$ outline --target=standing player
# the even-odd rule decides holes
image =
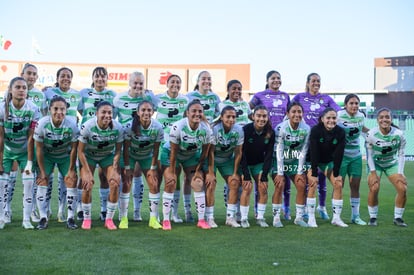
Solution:
[[[351,222],[360,225],[366,225],[366,222],[361,219],[359,211],[360,205],[360,197],[359,190],[362,172],[362,156],[360,148],[360,137],[363,132],[367,133],[368,129],[364,127],[364,123],[365,117],[363,113],[359,111],[359,106],[360,100],[358,96],[354,94],[348,94],[345,98],[344,102],[345,104],[345,109],[338,111],[338,117],[337,124],[346,131],[346,141],[344,155],[341,166],[340,174],[345,183],[346,175],[348,175],[350,188],[350,202],[352,209]]]
[[[23,219],[22,226],[26,229],[32,229],[34,228],[30,221],[30,216],[32,211],[34,174],[32,170],[34,155],[34,145],[33,134],[35,126],[40,118],[40,112],[36,105],[27,99],[27,82],[21,77],[15,77],[10,82],[7,96],[4,103],[0,107],[0,202],[0,229],[4,228],[4,204],[7,200],[7,187],[9,180],[9,175],[14,161],[16,160],[22,173],[23,193]]]
[[[369,226],[377,226],[378,204],[378,195],[380,187],[380,179],[383,173],[387,176],[389,180],[394,186],[397,192],[395,199],[394,216],[394,224],[397,226],[406,227],[407,225],[402,218],[404,213],[407,196],[407,180],[404,175],[405,151],[406,140],[402,131],[395,127],[392,123],[392,116],[391,111],[387,108],[380,108],[377,113],[377,120],[378,126],[369,131],[367,137],[368,148],[367,157],[370,172],[368,178],[369,191],[368,198],[368,209],[370,217]]]
[[[320,76],[316,73],[312,73],[307,76],[306,87],[306,91],[302,93],[298,93],[292,100],[298,102],[303,106],[304,114],[304,119],[307,124],[312,127],[318,124],[319,119],[326,108],[330,107],[337,111],[341,109],[329,95],[320,93],[321,80]],[[319,205],[317,209],[322,219],[329,220],[330,218],[327,212],[325,203],[327,191],[325,174],[321,171],[318,172],[319,182],[318,188],[319,198]],[[285,198],[285,208],[289,205],[287,200]],[[285,195],[286,197],[286,190]]]

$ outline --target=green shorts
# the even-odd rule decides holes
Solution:
[[[98,160],[90,158],[87,155],[86,157],[87,161],[90,166],[96,167],[96,166],[98,163],[101,168],[105,168],[109,166],[112,166],[113,164],[114,155],[108,155],[106,158]]]
[[[43,162],[44,162],[44,166],[46,175],[48,176],[53,173],[55,165],[56,164],[60,173],[64,176],[66,176],[69,170],[70,163],[69,158],[70,157],[61,159],[51,157],[45,154]]]
[[[348,157],[344,156],[341,165],[340,170],[340,174],[344,180],[347,175],[349,176],[347,177],[352,177],[361,178],[362,174],[362,156],[360,156],[353,158]]]
[[[263,167],[263,163],[258,163],[260,164],[253,165],[249,165],[248,168],[250,172],[250,173],[253,177],[260,174],[262,171]]]
[[[382,176],[382,172],[383,173],[388,177],[395,174],[398,174],[398,164],[395,164],[395,165],[388,167],[384,168],[377,165],[375,165],[377,175],[380,177]]]
[[[131,169],[134,169],[136,163],[138,162],[142,170],[149,170],[151,167],[152,160],[152,156],[149,158],[137,160],[132,158],[129,159],[129,161]]]
[[[318,166],[318,167],[322,172],[323,173],[326,175],[329,172],[327,171],[332,171],[334,166],[333,161],[332,161],[328,163],[320,163]]]
[[[180,163],[183,168],[198,166],[200,157],[200,152],[198,151],[194,156],[190,158],[185,160],[181,160],[177,158],[176,163],[176,167],[179,167]],[[170,166],[170,150],[164,147],[163,146],[161,153],[161,165],[164,166]]]
[[[15,161],[18,163],[20,171],[23,171],[26,166],[27,162],[27,152],[19,153],[13,153],[6,150],[4,150],[3,157],[3,168],[5,173],[10,173],[10,172],[12,168],[14,160]]]
[[[234,158],[232,158],[227,161],[223,163],[215,163],[214,172],[215,170],[215,173],[218,168],[219,172],[222,176],[222,177],[229,176],[233,175],[234,169]],[[241,170],[239,166],[238,173],[240,176],[241,174]]]

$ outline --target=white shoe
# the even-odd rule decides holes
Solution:
[[[183,223],[183,219],[177,215],[173,215],[172,217],[172,221],[175,223]]]
[[[309,218],[307,225],[308,223],[308,227],[315,228],[319,227],[318,226],[316,223],[316,222],[315,218]]]
[[[294,223],[294,224],[298,225],[302,227],[308,227],[308,224],[301,218],[295,218]]]
[[[31,214],[31,218],[32,222],[38,223],[40,221],[40,217],[37,211],[35,210],[33,210]]]
[[[348,227],[348,225],[343,222],[340,218],[335,218],[331,220],[333,221],[330,223],[339,227]]]
[[[238,228],[242,226],[238,223],[237,222],[235,218],[231,217],[229,218],[227,218],[226,221],[226,225],[230,226],[234,228]]]
[[[241,227],[244,228],[249,228],[250,226],[250,225],[247,219],[243,220],[242,218],[241,223]]]
[[[266,223],[265,219],[257,219],[256,222],[256,224],[263,228],[269,227],[270,226]]]
[[[133,219],[135,221],[141,222],[142,220],[142,219],[141,215],[140,210],[134,210],[134,214]]]
[[[215,223],[214,218],[210,218],[208,219],[207,220],[208,225],[209,224],[211,228],[216,228],[219,226]]]
[[[282,228],[283,226],[282,222],[281,222],[280,218],[274,218],[273,221],[273,227],[278,228]]]
[[[22,227],[25,229],[29,230],[30,229],[34,229],[34,226],[29,222],[31,221],[23,221],[22,223]]]

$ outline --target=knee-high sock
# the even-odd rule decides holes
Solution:
[[[58,185],[59,201],[59,205],[58,212],[59,212],[63,213],[65,209],[67,198],[67,190],[66,186],[64,182],[64,178],[62,174],[60,173],[59,172],[58,179]]]
[[[196,208],[198,215],[198,220],[200,220],[204,219],[205,215],[205,193],[203,192],[194,192],[194,196]]]
[[[22,174],[23,192],[23,221],[29,221],[33,206],[33,194],[34,176],[32,172],[28,175],[25,173]]]
[[[134,211],[140,211],[143,199],[144,185],[142,176],[138,177],[133,177],[133,199]]]
[[[327,194],[326,177],[322,172],[318,173],[318,188],[319,200],[319,204],[321,207],[325,207],[326,204],[325,203]]]
[[[150,213],[150,217],[158,217],[158,209],[160,197],[160,193],[155,194],[151,193],[149,193],[149,203]]]
[[[173,201],[174,197],[174,194],[172,193],[168,193],[164,191],[163,196],[163,220],[170,220],[170,214]]]
[[[130,196],[130,192],[126,193],[121,192],[119,198],[119,209],[120,217],[127,217],[128,211],[129,200]]]
[[[75,211],[77,206],[77,197],[78,193],[77,188],[67,188],[66,196],[67,204],[67,209],[68,213],[67,215],[67,219],[72,218],[74,218]]]
[[[47,218],[47,202],[46,197],[47,199],[47,193],[48,187],[46,186],[38,186],[36,197],[36,201],[39,212],[40,219],[41,218]]]
[[[6,202],[5,200],[6,206],[5,210],[10,212],[11,210],[11,204],[15,188],[17,173],[17,171],[11,171],[9,176],[7,189],[6,190],[7,200]]]
[[[285,184],[283,192],[284,205],[284,208],[286,208],[290,207],[290,200],[291,186],[291,182],[289,177],[285,175],[284,177],[285,179]]]
[[[7,201],[7,188],[9,180],[9,175],[4,173],[1,175],[0,176],[0,220],[4,221],[4,217]]]

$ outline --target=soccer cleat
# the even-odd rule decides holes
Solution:
[[[66,227],[69,229],[74,230],[78,228],[78,227],[75,222],[74,218],[70,218],[67,220]]]
[[[106,211],[102,211],[100,214],[99,220],[100,219],[102,221],[106,221],[106,216],[107,212]]]
[[[284,219],[287,220],[291,220],[290,209],[290,207],[285,207],[283,213]]]
[[[173,215],[172,217],[172,221],[175,223],[183,223],[183,219],[177,215]]]
[[[153,228],[154,229],[161,229],[164,227],[162,226],[161,226],[156,217],[150,217],[149,223],[149,227]]]
[[[82,229],[89,230],[91,229],[91,225],[92,223],[91,219],[83,219],[82,226],[81,225]]]
[[[79,211],[77,214],[77,220],[82,221],[83,221],[84,217],[83,211]]]
[[[119,229],[128,229],[128,217],[126,216],[124,217],[122,217],[120,222],[119,225]]]
[[[402,218],[398,218],[394,219],[394,225],[402,227],[407,227],[407,225],[403,220]]]
[[[22,227],[25,229],[29,230],[30,229],[34,229],[34,226],[29,222],[31,221],[23,221],[22,223]]]
[[[308,221],[308,227],[315,228],[319,227],[318,226],[316,222],[315,218],[310,218]]]
[[[2,220],[0,220],[0,230],[4,229],[5,225],[5,222]]]
[[[198,227],[202,229],[211,229],[211,227],[204,219],[200,219],[197,224],[197,228]]]
[[[40,222],[40,217],[37,211],[35,210],[33,210],[31,214],[31,218],[32,222]]]
[[[329,220],[330,218],[328,212],[327,214],[327,210],[325,206],[318,206],[317,209],[321,218],[324,220]]]
[[[281,222],[280,218],[275,218],[274,216],[273,223],[273,227],[278,228],[282,228],[283,226],[282,222]]]
[[[247,219],[242,219],[241,222],[241,224],[240,224],[242,228],[249,228],[250,226],[250,225]]]
[[[117,228],[112,219],[106,219],[105,222],[105,226],[104,224],[105,228],[107,228],[109,230],[117,230]]]
[[[207,222],[211,228],[216,228],[219,226],[215,223],[214,218],[210,218],[206,220],[208,221]]]
[[[66,218],[63,212],[58,212],[58,214],[57,219],[59,223],[64,223],[66,220]]]
[[[37,229],[39,230],[43,230],[48,228],[48,222],[46,218],[41,218],[38,225],[37,224]]]
[[[133,220],[139,222],[143,221],[142,220],[141,214],[140,210],[134,210]]]
[[[164,230],[168,230],[168,231],[172,229],[171,226],[171,222],[168,220],[164,220],[162,225],[162,229]]]
[[[12,215],[11,211],[5,211],[4,218],[4,223],[9,224],[7,223],[11,223],[12,219]]]
[[[231,217],[230,217],[226,219],[226,225],[233,227],[234,228],[238,228],[242,226],[238,223],[237,222],[235,218]]]
[[[361,216],[353,216],[351,220],[353,224],[362,225],[366,225],[368,224],[359,217]]]
[[[308,224],[301,218],[295,218],[294,223],[295,224],[300,226],[301,227],[308,227]]]
[[[339,227],[343,227],[344,228],[349,226],[343,222],[340,218],[334,218],[333,220],[332,218],[331,224]]]
[[[194,223],[194,219],[191,212],[187,212],[189,213],[186,213],[186,220],[185,218],[186,223]]]
[[[266,222],[264,218],[260,219],[258,219],[256,220],[256,224],[263,228],[269,227],[269,226]]]
[[[371,226],[377,226],[378,225],[377,220],[377,218],[370,218],[368,225]]]

